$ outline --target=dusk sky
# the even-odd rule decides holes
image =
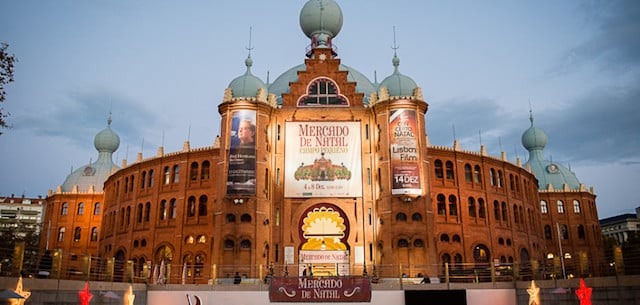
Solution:
[[[525,163],[529,154],[521,145],[520,135],[530,126],[529,109],[533,111],[535,125],[549,135],[544,157],[571,168],[584,185],[595,188],[600,218],[633,212],[640,204],[640,1],[385,1],[339,0],[345,22],[335,41],[342,62],[374,80],[374,72],[379,82],[393,72],[393,29],[395,25],[401,72],[417,81],[428,103],[427,130],[432,145],[452,146],[454,134],[465,150],[479,151],[481,142],[494,157],[505,151],[512,162],[518,157]],[[155,1],[4,0],[0,2],[0,42],[9,43],[9,52],[16,54],[15,82],[7,86],[7,99],[2,107],[12,114],[7,120],[13,127],[0,136],[0,196],[46,196],[48,190],[62,184],[71,170],[96,160],[98,154],[92,143],[96,133],[105,128],[110,110],[113,118],[112,129],[121,136],[121,144],[113,159],[117,165],[126,158],[131,164],[141,150],[146,158],[154,155],[161,144],[167,153],[180,150],[188,138],[192,147],[211,146],[221,127],[217,108],[230,81],[245,72],[244,62],[252,26],[252,73],[267,82],[267,73],[271,82],[291,67],[303,63],[309,41],[299,28],[299,12],[306,1]]]

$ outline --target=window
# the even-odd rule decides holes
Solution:
[[[403,213],[400,213],[396,214],[396,221],[402,221],[406,222],[407,220],[407,214]]]
[[[445,242],[449,242],[450,240],[449,236],[446,234],[441,234],[440,239],[440,241]]]
[[[469,217],[476,217],[476,205],[475,200],[473,197],[469,197],[468,200],[468,211]]]
[[[481,198],[479,198],[478,201],[478,214],[479,218],[486,218],[486,210],[484,200]]]
[[[454,173],[453,163],[451,161],[447,161],[445,164],[446,170],[446,178],[450,180],[452,180],[455,178]]]
[[[79,242],[81,238],[81,229],[80,227],[76,227],[74,230],[74,242]]]
[[[185,238],[185,244],[194,244],[195,242],[195,238],[193,236],[189,235]]]
[[[141,183],[140,188],[143,189],[145,188],[146,180],[146,173],[147,175],[146,171],[143,171],[141,174]]]
[[[209,161],[205,161],[202,163],[201,174],[201,179],[204,180],[208,180],[210,175],[210,163]]]
[[[165,220],[167,216],[167,212],[166,208],[167,208],[166,204],[166,200],[162,200],[160,203],[160,207],[159,209],[160,217],[159,215],[160,220]]]
[[[100,210],[100,203],[98,202],[97,201],[94,205],[94,215],[100,215],[101,211]]]
[[[581,239],[585,239],[585,230],[583,225],[578,225],[578,238]]]
[[[197,243],[200,244],[205,244],[206,242],[206,236],[204,235],[199,235],[197,238]]]
[[[413,244],[414,246],[414,248],[424,248],[424,241],[421,239],[416,239]]]
[[[149,176],[148,183],[148,187],[152,187],[153,184],[154,172],[152,168],[150,171],[149,169]]]
[[[515,191],[515,182],[513,174],[509,174],[510,185],[510,189],[511,191]]]
[[[485,263],[489,262],[490,258],[490,254],[489,250],[485,245],[481,244],[478,244],[474,249],[473,256],[476,263]]]
[[[461,242],[461,238],[458,234],[454,234],[452,237],[452,241],[456,243],[460,243]]]
[[[576,214],[580,214],[581,210],[580,203],[578,200],[573,200],[573,206],[575,215]]]
[[[177,203],[175,198],[172,198],[170,201],[170,215],[169,215],[171,219],[175,219],[177,216]]]
[[[145,205],[144,217],[144,221],[147,222],[150,220],[150,202],[147,202]]]
[[[499,239],[498,237],[498,244],[500,245],[504,245],[504,240],[501,236]]]
[[[298,101],[298,106],[312,106],[329,105],[346,106],[348,105],[348,101],[345,96],[341,95],[337,86],[332,80],[328,78],[320,77],[310,82],[307,88],[307,94],[302,96]]]
[[[557,210],[559,214],[563,214],[564,212],[564,205],[563,201],[559,200],[557,202]]]
[[[514,221],[515,223],[519,223],[520,221],[520,219],[518,211],[518,207],[515,203],[513,206],[514,216]]]
[[[136,212],[136,222],[138,223],[142,223],[143,217],[143,205],[144,204],[140,203],[137,205]]]
[[[548,209],[547,202],[543,200],[541,200],[540,203],[541,212],[542,214],[546,214],[548,213]]]
[[[84,213],[84,203],[80,202],[78,205],[77,210],[77,215],[83,215]]]
[[[544,230],[545,239],[550,240],[552,239],[552,234],[551,227],[549,225],[545,225]]]
[[[497,185],[496,174],[494,169],[492,167],[490,170],[490,180],[491,186],[493,186]]]
[[[233,214],[226,214],[226,219],[228,223],[231,223],[236,222],[236,216]]]
[[[190,172],[189,176],[191,181],[196,181],[198,177],[198,167],[199,167],[197,162],[193,162],[191,165]]]
[[[179,173],[180,169],[179,165],[174,165],[173,170],[173,183],[178,183],[179,181]]]
[[[443,164],[441,160],[435,160],[434,165],[435,170],[435,174],[436,178],[443,178]]]
[[[502,205],[502,220],[504,221],[508,221],[508,210],[507,206],[505,202],[502,202],[501,207]]]
[[[449,215],[453,216],[457,216],[458,215],[457,210],[457,200],[456,196],[452,195],[450,195],[449,198]]]
[[[567,240],[569,239],[569,233],[567,225],[564,225],[564,224],[560,226],[560,232],[562,239]]]
[[[251,247],[251,242],[249,240],[245,239],[246,240],[242,240],[240,244],[240,248],[243,249],[250,249]]]
[[[61,213],[59,214],[63,215],[67,215],[68,214],[68,210],[69,204],[66,202],[64,202],[61,207]]]
[[[208,198],[206,195],[202,195],[199,199],[198,214],[200,216],[206,216],[207,214],[207,204]]]
[[[474,183],[481,183],[482,181],[480,166],[479,165],[475,165],[474,167],[474,171],[473,175],[474,179]]]
[[[126,226],[129,226],[130,222],[131,212],[131,208],[129,205],[126,209]]]
[[[234,241],[230,239],[226,239],[224,243],[224,248],[227,249],[233,249],[235,247],[235,243]]]
[[[194,196],[190,196],[188,199],[187,213],[187,217],[194,217],[196,213],[196,199]]]
[[[438,194],[437,197],[437,203],[438,215],[444,215],[446,214],[445,197],[443,194]]]
[[[399,239],[397,243],[398,248],[408,248],[409,243],[408,242],[406,239]]]
[[[468,182],[472,182],[473,179],[472,168],[470,164],[465,164],[464,168],[465,174],[465,181]]]
[[[503,185],[503,178],[502,171],[498,170],[498,180],[497,182],[499,183],[497,185],[500,189]]]
[[[91,230],[91,234],[90,239],[92,241],[97,241],[98,239],[98,229],[97,227],[93,227]]]
[[[252,219],[251,215],[244,213],[246,214],[242,214],[240,218],[240,221],[244,223],[249,223],[253,220]]]
[[[58,242],[62,242],[64,240],[64,236],[66,229],[65,227],[60,227],[58,231]]]
[[[412,220],[418,222],[422,222],[423,218],[421,214],[419,213],[414,213],[412,216]]]
[[[164,184],[167,185],[170,183],[171,179],[170,180],[171,176],[170,168],[167,166],[165,166],[164,169]]]
[[[498,201],[496,199],[493,204],[494,206],[494,217],[496,221],[499,221],[501,217],[500,216],[500,206]]]

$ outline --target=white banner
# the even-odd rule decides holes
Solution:
[[[349,263],[349,255],[348,251],[340,251],[328,250],[324,251],[310,250],[301,250],[299,253],[299,263]]]
[[[361,149],[360,122],[286,122],[285,130],[285,197],[362,197]]]

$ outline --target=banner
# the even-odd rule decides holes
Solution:
[[[413,195],[422,195],[420,177],[419,156],[419,151],[418,142],[416,137],[418,131],[417,127],[416,112],[410,109],[396,109],[391,111],[389,125],[391,157],[392,185],[392,195],[402,195],[406,194]]]
[[[330,303],[335,302],[371,302],[371,284],[369,278],[363,277],[324,277],[320,278],[308,277],[272,277],[269,289],[269,298],[270,302],[322,302]]]
[[[285,197],[362,197],[360,122],[287,122],[285,126]]]
[[[342,250],[301,250],[299,253],[299,263],[349,263],[349,252]]]
[[[230,145],[229,152],[227,180],[227,194],[253,195],[256,191],[256,146],[255,142],[256,128],[255,122],[256,120],[256,112],[252,110],[241,110],[232,112],[231,117]]]

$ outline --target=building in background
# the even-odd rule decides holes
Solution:
[[[48,195],[47,238],[42,238],[42,249],[53,250],[69,261],[69,271],[83,272],[80,255],[98,255],[113,264],[117,276],[148,276],[153,265],[178,265],[189,282],[204,283],[209,279],[239,274],[257,278],[271,265],[291,275],[312,275],[316,276],[372,274],[391,277],[443,276],[446,265],[454,273],[465,274],[499,265],[517,266],[521,270],[542,270],[548,265],[547,273],[581,276],[598,273],[603,256],[594,191],[584,186],[567,167],[544,159],[543,150],[548,137],[533,125],[523,134],[522,145],[531,152],[527,163],[510,162],[504,152],[500,157],[489,156],[483,146],[479,151],[463,150],[456,141],[452,147],[430,146],[425,117],[428,107],[418,84],[400,72],[398,55],[393,53],[394,72],[378,84],[341,62],[334,41],[342,26],[342,12],[334,0],[308,1],[300,13],[300,26],[311,42],[302,63],[281,74],[269,85],[251,73],[252,59],[247,56],[245,73],[231,80],[218,107],[221,134],[210,147],[192,148],[187,141],[181,151],[165,154],[162,146],[156,155],[145,158],[139,153],[137,160],[118,169],[110,157],[119,145],[119,138],[109,127],[98,134],[94,143],[100,154],[98,160],[73,172],[61,187]]]
[[[636,209],[636,214],[630,214],[632,213],[618,215],[600,220],[600,224],[603,235],[607,238],[613,238],[619,245],[627,242],[631,235],[640,232],[640,207]]]
[[[15,197],[13,194],[9,197],[0,197],[0,274],[5,275],[11,275],[17,269],[25,268],[26,269],[34,268],[38,260],[38,246],[39,237],[42,231],[42,221],[44,217],[45,200],[41,198],[35,198]],[[13,256],[16,246],[24,250],[16,262]]]

